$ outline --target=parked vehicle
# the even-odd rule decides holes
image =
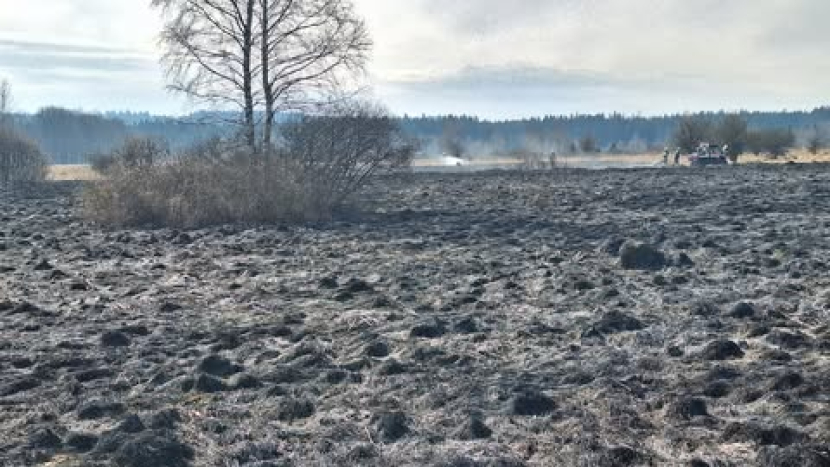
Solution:
[[[696,151],[688,156],[691,167],[724,166],[729,165],[729,161],[726,155],[721,148],[716,145],[705,143],[701,143],[698,147]]]

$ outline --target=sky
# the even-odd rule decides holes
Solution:
[[[755,110],[810,109],[827,104],[830,85],[830,31],[825,24],[830,15],[829,0],[354,0],[358,13],[365,18],[375,44],[368,74],[372,95],[397,114],[464,114],[499,119],[558,114],[616,112],[647,115],[704,110]],[[166,90],[157,37],[161,21],[145,0],[0,0],[0,77],[12,82],[16,110],[33,111],[47,104],[92,111],[129,110],[181,115],[200,107]]]

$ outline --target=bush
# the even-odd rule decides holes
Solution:
[[[817,155],[824,147],[824,140],[817,136],[812,136],[807,142],[807,148],[808,152],[812,155]]]
[[[712,121],[704,116],[687,116],[682,118],[673,136],[673,143],[687,153],[693,152],[702,143],[710,140],[713,132]]]
[[[154,165],[158,161],[168,158],[171,154],[168,145],[164,142],[154,138],[142,136],[128,138],[121,147],[116,150],[114,154],[119,161],[127,167],[146,166]]]
[[[327,213],[319,204],[314,192],[298,183],[293,168],[281,160],[250,157],[246,160],[220,161],[215,162],[197,158],[184,158],[161,165],[128,167],[117,166],[108,172],[105,179],[89,185],[84,192],[84,209],[89,219],[104,225],[119,227],[162,226],[193,228],[211,225],[241,222],[309,221],[324,218]]]
[[[35,143],[11,128],[0,126],[0,187],[7,187],[22,182],[41,181],[45,179],[48,167],[48,161]]]
[[[826,127],[815,125],[812,130],[808,133],[805,145],[808,152],[813,155],[816,155],[824,149],[827,143]]]
[[[323,203],[335,207],[338,203],[347,200],[359,190],[371,176],[379,172],[400,169],[410,166],[418,144],[404,136],[395,120],[380,110],[364,106],[343,109],[335,115],[308,117],[284,125],[281,135],[281,145],[275,157],[292,161],[299,183],[305,186],[314,187]]]
[[[118,159],[112,154],[97,154],[87,157],[91,168],[96,172],[100,174],[104,174],[114,167],[118,163]]]
[[[749,133],[747,138],[750,151],[757,155],[764,153],[769,154],[772,158],[784,157],[796,143],[796,139],[794,134],[790,129],[773,128],[768,129],[753,131]]]
[[[721,144],[728,145],[729,149],[729,156],[734,162],[743,154],[746,149],[748,134],[748,125],[746,120],[738,114],[730,114],[723,118],[717,125],[715,132],[716,140]]]
[[[118,166],[125,167],[151,166],[161,160],[169,159],[170,155],[169,146],[164,142],[154,138],[142,136],[135,136],[127,139],[124,143],[109,154],[100,154],[91,156],[89,159],[91,167],[97,172],[103,174]]]
[[[596,140],[593,136],[587,135],[580,139],[579,145],[581,152],[587,154],[599,153],[600,151],[599,147]]]
[[[199,159],[205,161],[219,162],[227,159],[242,147],[238,142],[230,141],[226,141],[219,137],[215,137],[202,141],[198,142],[185,150],[183,155],[190,158]]]
[[[89,219],[105,225],[119,227],[144,226],[165,226],[191,228],[230,223],[307,222],[327,219],[356,193],[376,173],[406,166],[411,160],[414,146],[402,136],[393,119],[375,111],[359,109],[331,116],[302,118],[283,127],[281,145],[271,153],[250,155],[239,151],[237,146],[214,141],[202,145],[165,164],[116,165],[108,171],[105,179],[89,185],[84,194],[84,208]]]

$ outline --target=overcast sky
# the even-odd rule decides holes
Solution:
[[[830,28],[825,27],[830,14],[829,0],[355,0],[359,11],[368,22],[376,45],[370,69],[375,95],[398,114],[474,114],[491,118],[611,111],[648,114],[719,109],[806,109],[829,104],[830,76]],[[18,110],[30,111],[49,104],[88,110],[127,109],[176,114],[194,110],[194,106],[165,91],[156,38],[160,21],[144,0],[0,0],[0,76],[12,81]]]

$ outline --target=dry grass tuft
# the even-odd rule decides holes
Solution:
[[[84,211],[89,219],[101,224],[116,227],[161,226],[195,228],[211,225],[245,222],[263,223],[316,221],[328,217],[335,206],[332,202],[317,195],[316,191],[301,178],[301,173],[288,161],[277,159],[260,159],[248,158],[232,161],[213,161],[187,158],[153,166],[117,167],[109,171],[106,177],[89,185],[83,195]]]

